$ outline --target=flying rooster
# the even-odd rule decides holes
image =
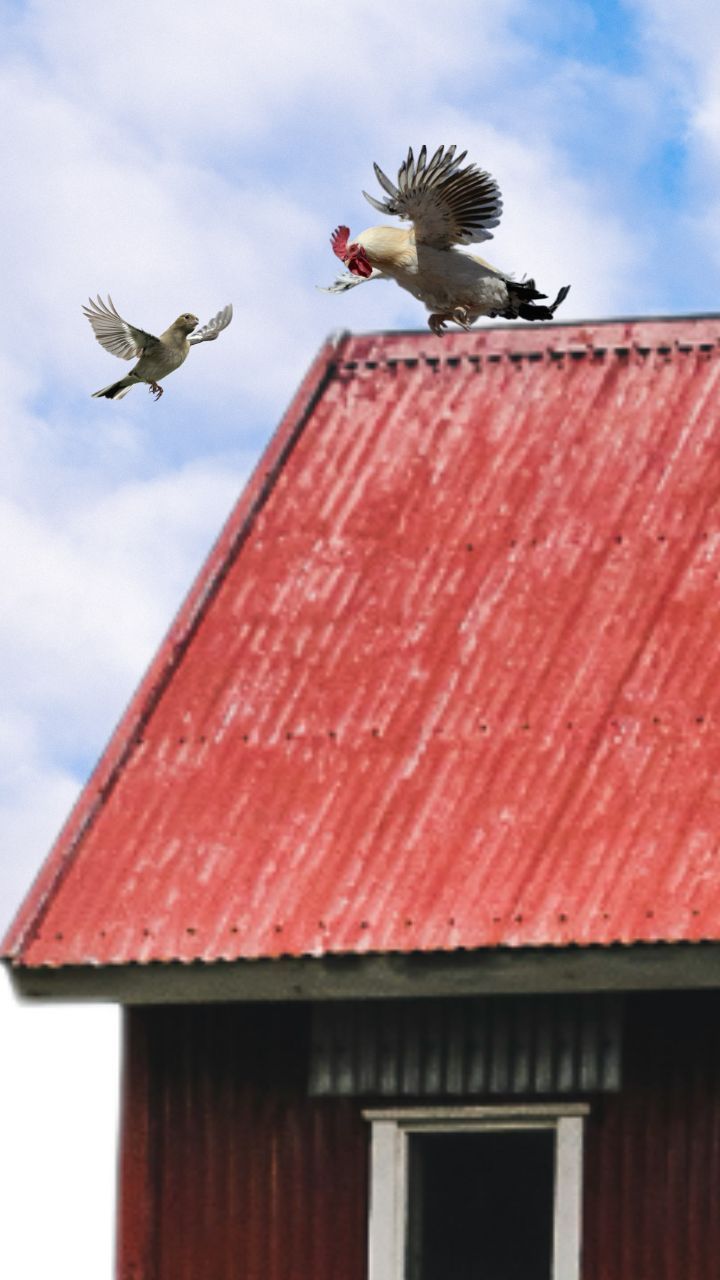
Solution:
[[[428,323],[433,333],[440,335],[450,321],[467,330],[481,316],[531,320],[550,320],[567,295],[570,286],[562,287],[551,305],[537,305],[546,296],[536,289],[534,279],[516,281],[477,255],[463,252],[456,247],[493,238],[491,228],[498,226],[502,209],[501,191],[491,175],[472,164],[460,167],[468,152],[455,156],[456,147],[439,147],[428,163],[426,146],[422,146],[416,161],[411,148],[400,168],[396,187],[375,163],[375,175],[388,197],[382,201],[362,192],[374,209],[413,223],[409,229],[383,224],[368,228],[352,238],[348,226],[338,226],[331,238],[332,249],[349,270],[340,274],[325,292],[340,293],[371,279],[393,279],[431,311]]]
[[[111,353],[127,360],[136,359],[137,363],[126,376],[92,394],[96,398],[121,399],[137,383],[146,383],[157,401],[163,393],[159,381],[184,363],[193,344],[215,340],[232,319],[233,309],[230,303],[198,330],[198,318],[190,313],[181,314],[168,329],[156,337],[126,322],[117,311],[110,296],[106,304],[99,296],[96,300],[90,299],[83,310],[99,343]]]

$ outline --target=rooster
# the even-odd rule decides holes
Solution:
[[[449,321],[468,329],[480,316],[549,321],[570,290],[568,285],[561,288],[552,304],[539,306],[537,301],[548,296],[537,291],[534,280],[516,281],[477,255],[464,252],[455,247],[490,239],[502,213],[502,199],[496,180],[472,163],[461,169],[466,151],[455,157],[456,146],[438,148],[428,163],[425,145],[414,159],[412,148],[400,168],[396,187],[375,163],[374,171],[388,198],[380,201],[362,192],[373,208],[413,223],[409,230],[385,224],[370,227],[351,239],[348,226],[338,226],[331,238],[332,250],[349,270],[340,274],[326,292],[339,293],[372,279],[392,278],[431,311],[428,323],[433,333],[441,335]]]

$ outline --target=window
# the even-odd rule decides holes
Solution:
[[[582,1141],[584,1105],[419,1108],[365,1112],[372,1125],[370,1221],[370,1280],[579,1280]]]

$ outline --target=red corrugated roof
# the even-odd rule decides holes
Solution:
[[[347,337],[320,353],[6,939],[6,949],[21,965],[71,965],[340,953],[720,939],[720,317],[482,330],[438,339],[419,333]]]

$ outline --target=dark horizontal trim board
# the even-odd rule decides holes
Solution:
[[[137,1004],[208,1003],[228,1001],[283,1001],[580,992],[720,988],[720,942],[688,944],[643,944],[601,947],[490,949],[481,951],[327,956],[183,964],[176,962],[107,966],[11,967],[15,991],[22,997],[43,1000],[98,1001]]]

